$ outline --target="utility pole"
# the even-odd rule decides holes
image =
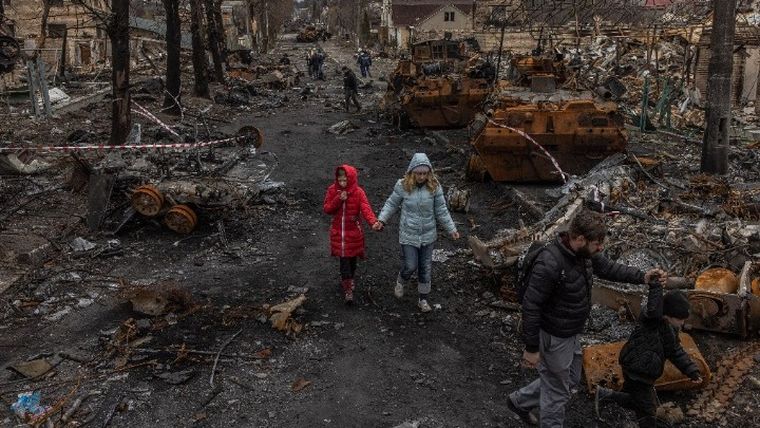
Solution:
[[[713,0],[713,21],[711,39],[711,55],[708,67],[708,76],[706,100],[705,127],[701,160],[701,171],[705,173],[720,174],[726,174],[728,169],[728,158],[729,132],[731,116],[731,81],[733,65],[733,54],[736,19],[736,0]]]

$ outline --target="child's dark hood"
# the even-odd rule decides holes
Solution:
[[[338,189],[340,189],[340,185],[339,185],[337,180],[338,176],[338,171],[342,169],[346,172],[347,182],[346,190],[352,190],[358,186],[358,173],[355,167],[345,164],[342,165],[337,167],[335,171],[335,184]]]

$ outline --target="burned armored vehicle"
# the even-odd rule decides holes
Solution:
[[[302,43],[313,43],[319,41],[325,41],[329,40],[333,36],[326,29],[320,26],[307,25],[298,33],[296,37],[296,41]]]
[[[384,108],[391,117],[394,124],[400,127],[442,128],[461,128],[470,123],[494,87],[496,71],[494,65],[489,61],[483,59],[477,52],[477,43],[444,39],[419,42],[413,45],[411,51],[411,59],[402,59],[388,78],[388,87],[384,100]]]
[[[496,181],[523,182],[553,182],[562,180],[562,174],[582,174],[607,156],[625,150],[627,142],[623,119],[614,103],[598,103],[590,98],[579,98],[573,94],[556,93],[551,97],[536,99],[524,98],[513,92],[501,99],[487,114],[479,115],[473,123],[471,144],[475,152],[468,161],[467,172],[469,177],[479,181],[488,177]]]
[[[468,176],[476,181],[489,177],[496,181],[521,182],[546,182],[561,181],[564,174],[583,174],[599,161],[612,154],[624,151],[627,143],[627,135],[624,129],[624,119],[613,102],[596,102],[594,93],[565,90],[558,87],[566,80],[566,69],[561,54],[549,53],[552,55],[518,55],[511,59],[509,72],[511,85],[490,95],[485,113],[477,116],[471,127],[471,144],[474,150],[467,167]]]

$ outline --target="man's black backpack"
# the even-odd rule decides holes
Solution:
[[[563,256],[553,241],[544,242],[540,241],[534,241],[528,248],[519,258],[517,264],[518,271],[517,276],[516,287],[518,303],[522,304],[529,282],[532,269],[539,254],[546,250],[550,251],[557,261],[561,261]],[[560,282],[564,281],[564,269],[561,273],[561,277]]]

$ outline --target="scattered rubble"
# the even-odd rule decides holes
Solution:
[[[295,335],[301,332],[303,325],[292,318],[292,314],[306,301],[306,295],[301,295],[298,297],[287,301],[267,308],[265,307],[269,314],[269,319],[274,329],[284,332],[289,335]]]

